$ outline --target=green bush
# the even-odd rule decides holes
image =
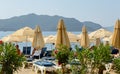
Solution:
[[[13,72],[18,70],[22,65],[22,63],[25,59],[26,58],[22,55],[18,55],[17,52],[17,50],[15,46],[13,44],[9,43],[4,43],[0,44],[0,62],[2,66],[1,73],[2,74],[13,74]]]
[[[89,70],[88,71],[89,67],[92,67],[90,69],[92,70],[90,71],[91,73],[92,74],[96,71],[94,70],[98,70],[100,71],[96,73],[101,74],[103,74],[103,71],[105,68],[104,64],[107,63],[109,63],[112,59],[111,54],[110,56],[111,51],[110,50],[110,46],[106,46],[108,45],[105,46],[102,44],[96,47],[95,45],[94,48],[93,47],[91,51],[89,48],[82,48],[82,50],[79,50],[78,46],[77,48],[76,46],[77,60],[78,58],[81,65],[80,69],[79,67],[79,72],[82,74],[87,74]],[[69,57],[72,59],[74,59],[74,57],[72,56]],[[70,54],[73,55],[73,53]]]
[[[69,56],[70,52],[69,48],[65,47],[67,46],[61,45],[60,48],[59,48],[56,50],[54,50],[54,54],[56,58],[57,60],[58,58],[59,63],[68,63]]]
[[[111,62],[112,58],[110,54],[111,54],[110,47],[111,46],[100,44],[99,46],[93,49],[93,54],[92,52],[93,55],[92,60],[93,58],[92,66],[93,70],[95,68],[99,69],[99,70],[98,74],[103,74],[103,70],[105,70],[105,64]]]
[[[120,74],[120,58],[117,58],[113,60],[114,71],[115,69],[117,73]]]
[[[61,65],[62,69],[62,74],[65,74],[66,70],[66,67],[65,67],[68,62],[70,53],[70,49],[66,46],[64,45],[60,45],[60,47],[53,51],[54,53],[54,55],[58,61],[58,64]]]

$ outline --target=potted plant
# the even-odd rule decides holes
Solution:
[[[25,59],[23,55],[18,55],[17,52],[16,48],[13,44],[9,43],[4,43],[0,44],[0,62],[2,66],[1,73],[0,74],[13,74],[13,72],[18,70],[22,65],[22,63]]]

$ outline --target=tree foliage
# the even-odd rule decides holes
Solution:
[[[13,72],[18,70],[22,65],[22,63],[25,59],[23,55],[19,55],[17,54],[17,50],[13,44],[9,43],[2,43],[4,44],[0,44],[0,63],[2,64],[2,68],[1,73],[4,74],[4,73],[7,74],[13,74]]]
[[[104,65],[105,63],[109,63],[112,59],[111,54],[110,56],[111,50],[110,52],[110,47],[106,45],[105,47],[102,43],[101,45],[96,47],[95,45],[92,49],[86,48],[82,48],[82,50],[80,50],[80,49],[76,47],[77,59],[79,59],[79,61],[81,65],[80,69],[79,70],[81,74],[85,74],[89,72],[88,71],[92,73],[90,74],[93,74],[95,70],[99,70],[99,72],[97,73],[102,74],[103,71],[105,67]]]

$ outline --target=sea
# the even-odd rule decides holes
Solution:
[[[30,47],[31,47],[31,52],[33,50],[32,45],[32,43],[30,42],[18,42],[20,43],[16,43],[14,44],[18,44],[21,51],[22,52],[23,51],[23,47],[27,47],[25,46]],[[16,31],[0,31],[0,39],[2,39],[2,38],[11,34],[15,32]],[[44,31],[42,32],[43,36],[56,35],[57,32],[53,31]],[[52,43],[48,43],[44,45],[46,46],[44,47],[47,47],[47,50],[51,50],[54,49],[54,45]],[[79,43],[71,43],[71,46],[74,50],[75,45],[79,45]],[[81,32],[70,32],[77,35],[81,34]]]

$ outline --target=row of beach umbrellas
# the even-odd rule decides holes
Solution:
[[[27,41],[28,42],[32,42],[34,33],[34,29],[33,31],[32,29],[28,27],[24,27],[24,28],[18,30],[14,33],[10,35],[4,37],[1,39],[5,42],[22,42]],[[95,31],[90,33],[89,36],[90,42],[94,42],[95,40],[99,38],[103,38],[103,41],[110,41],[110,40],[112,37],[112,32],[110,32],[104,29],[99,29]],[[69,40],[71,41],[69,42],[77,42],[81,40],[81,38],[82,34],[76,35],[70,32],[67,32]],[[58,35],[48,35],[50,36],[45,36],[44,39],[45,43],[55,43],[56,39],[56,36]]]
[[[81,46],[86,48],[87,46],[88,48],[91,40],[96,41],[96,44],[99,44],[100,42],[100,38],[105,38],[103,39],[107,41],[108,40],[112,41],[111,42],[112,46],[119,48],[120,48],[120,31],[119,33],[120,29],[119,30],[120,26],[120,20],[117,20],[114,30],[114,32],[112,33],[104,29],[100,29],[91,33],[90,32],[89,36],[87,30],[85,26],[83,26],[82,30],[82,34],[81,34],[78,36],[74,35],[73,33],[67,32],[63,19],[61,19],[58,23],[57,31],[57,35],[55,36],[51,35],[47,37],[43,38],[42,33],[39,26],[37,26],[35,30],[30,29],[32,28],[27,27],[23,28],[19,30],[18,30],[12,34],[8,36],[3,38],[2,40],[4,41],[15,42],[21,42],[26,41],[26,46],[27,44],[27,42],[30,41],[32,42],[32,46],[37,49],[42,49],[40,48],[44,47],[45,43],[47,43],[47,41],[51,43],[55,43],[55,47],[58,48],[60,44],[61,45],[62,44],[63,45],[67,45],[65,46],[70,47],[70,42],[80,42],[80,44]]]

